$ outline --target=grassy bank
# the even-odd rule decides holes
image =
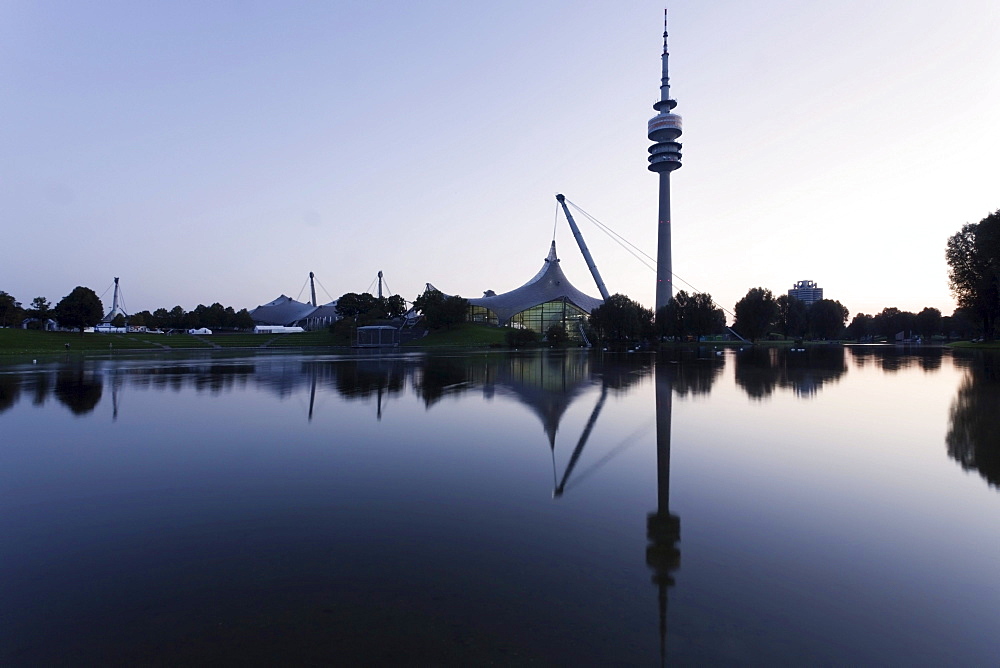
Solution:
[[[420,348],[459,347],[505,347],[505,335],[506,329],[471,323],[462,323],[447,329],[433,331],[421,338],[403,345],[407,347]]]
[[[197,336],[186,334],[157,334],[143,333],[111,334],[56,332],[3,328],[0,332],[0,356],[40,355],[62,353],[104,353],[110,351],[167,351],[180,350],[245,349],[309,347],[330,347],[334,345],[333,336],[327,331],[271,335],[249,334],[240,333]]]

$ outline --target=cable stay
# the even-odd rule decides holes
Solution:
[[[655,272],[656,260],[619,234],[614,230],[597,219],[588,213],[571,201],[567,199],[566,201],[576,210],[598,227],[604,233],[621,246],[641,263],[648,268]],[[646,263],[640,256],[640,255],[648,260],[652,265]]]
[[[570,487],[574,487],[593,474],[609,462],[616,456],[620,454],[641,440],[641,438],[655,425],[655,417],[652,417],[626,437],[597,461],[588,468],[580,472],[576,477]],[[565,490],[566,486],[562,488]]]
[[[603,223],[571,201],[566,199],[567,203],[589,220],[641,263],[655,273],[657,263],[655,259],[643,251],[637,246],[618,233],[609,226]],[[695,292],[703,292],[675,273],[671,273],[673,278],[683,283]],[[735,319],[735,314],[714,300],[712,301],[716,306]],[[644,256],[652,265],[643,260]]]
[[[335,299],[323,285],[319,280],[318,278],[315,278],[315,282],[319,284],[323,291],[327,296],[328,297],[330,302],[334,301]]]
[[[296,301],[301,301],[301,297],[306,288],[309,284],[309,277],[307,277],[305,281],[296,298]]]

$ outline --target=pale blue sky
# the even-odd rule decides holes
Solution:
[[[80,284],[102,293],[120,275],[129,311],[215,302],[251,308],[284,293],[296,298],[311,270],[333,296],[367,289],[381,268],[391,289],[412,300],[427,282],[467,298],[515,288],[537,272],[551,240],[558,191],[654,256],[658,177],[647,171],[645,126],[658,95],[663,3],[655,2],[74,2],[2,0],[0,11],[0,207],[7,243],[0,286],[26,304],[37,295],[56,301]],[[672,176],[674,272],[730,309],[753,286],[784,292],[797,280],[812,279],[853,313],[891,307],[953,309],[943,256],[946,237],[1000,207],[1000,48],[1000,4],[994,0],[837,2],[676,0],[670,3],[671,88],[684,122],[684,167]],[[578,220],[609,289],[652,306],[655,276],[588,222]],[[563,268],[578,288],[598,294],[561,215],[556,232]]]

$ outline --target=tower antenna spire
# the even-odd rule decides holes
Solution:
[[[667,23],[668,19],[667,10],[665,7],[664,14],[663,49],[661,57],[662,68],[660,89],[661,91],[660,101],[669,101],[669,87],[668,64],[669,53],[668,48],[668,38]]]
[[[648,169],[659,174],[659,195],[656,296],[655,307],[657,312],[672,300],[672,274],[670,200],[670,173],[681,167],[681,144],[675,140],[682,134],[682,121],[680,116],[671,112],[677,103],[670,98],[668,68],[667,25],[667,11],[665,8],[660,99],[652,107],[659,113],[648,122],[648,138],[655,143],[649,148]]]

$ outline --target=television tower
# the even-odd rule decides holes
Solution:
[[[675,140],[682,134],[682,121],[680,116],[671,112],[677,103],[669,96],[667,33],[667,17],[665,9],[663,38],[662,71],[660,90],[660,100],[652,106],[659,113],[648,122],[648,138],[655,143],[648,149],[650,154],[648,169],[659,174],[659,213],[657,259],[657,276],[655,308],[657,312],[673,299],[672,286],[671,232],[670,207],[670,173],[681,167],[681,144]]]

